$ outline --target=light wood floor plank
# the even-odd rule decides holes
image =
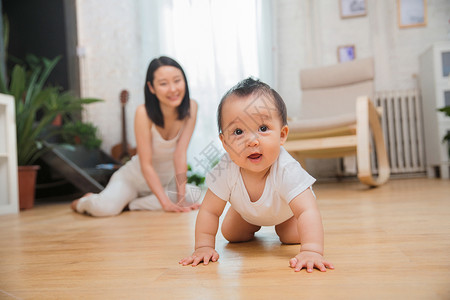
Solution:
[[[450,181],[421,178],[394,180],[378,188],[369,189],[358,182],[316,184],[315,189],[325,228],[326,257],[335,264],[337,270],[308,274],[304,271],[296,273],[288,267],[288,260],[299,250],[297,245],[281,245],[272,227],[264,227],[257,235],[256,239],[248,243],[228,244],[219,233],[217,239],[217,249],[220,255],[219,262],[194,268],[178,266],[178,260],[191,252],[194,244],[194,228],[196,213],[174,214],[159,212],[126,212],[114,218],[93,218],[72,213],[67,203],[42,205],[16,215],[0,216],[0,299],[294,299],[450,299]]]

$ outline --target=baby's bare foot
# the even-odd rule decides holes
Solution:
[[[92,195],[92,193],[87,193],[83,195],[84,196],[80,198],[73,201],[72,201],[71,205],[71,209],[76,212],[76,210],[77,212],[76,207],[81,198]]]

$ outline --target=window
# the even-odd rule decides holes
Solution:
[[[222,149],[218,136],[216,121],[216,112],[219,101],[225,92],[239,81],[249,76],[254,76],[273,86],[272,49],[272,26],[271,9],[272,1],[264,0],[171,0],[159,1],[158,16],[159,55],[166,55],[172,57],[178,61],[184,69],[189,83],[191,98],[197,101],[199,106],[196,129],[192,138],[188,153],[188,161],[196,171],[197,167],[195,162],[206,147],[211,147],[211,143],[215,144],[218,149]]]

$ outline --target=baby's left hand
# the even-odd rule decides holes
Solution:
[[[296,272],[300,271],[304,267],[308,273],[312,272],[314,267],[325,273],[327,268],[334,269],[334,266],[329,262],[325,260],[321,254],[315,252],[309,251],[302,251],[294,257],[290,259],[289,263],[290,267],[295,269]]]

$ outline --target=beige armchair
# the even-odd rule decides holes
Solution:
[[[301,111],[299,115],[289,121],[290,132],[284,148],[301,162],[306,158],[329,158],[356,155],[357,169],[357,174],[360,181],[369,186],[377,186],[383,184],[389,179],[390,173],[389,163],[380,122],[381,115],[371,100],[374,93],[374,67],[372,58],[367,58],[325,67],[303,70],[300,75],[302,94]],[[371,159],[371,152],[373,148],[376,159]],[[374,176],[376,169],[379,176]],[[371,161],[375,161],[375,166]]]

